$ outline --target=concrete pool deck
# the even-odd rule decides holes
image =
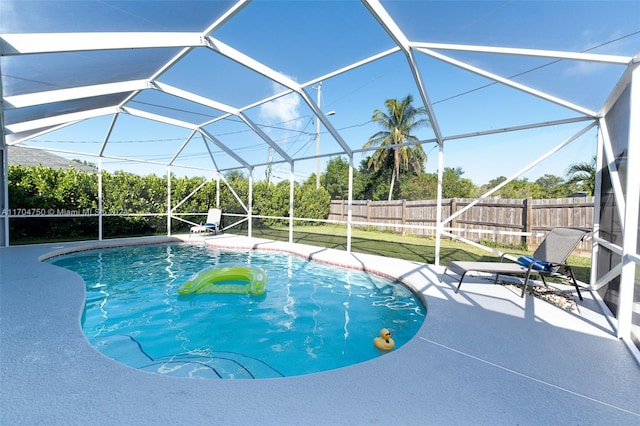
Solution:
[[[80,328],[85,293],[83,280],[73,272],[39,261],[42,255],[103,245],[160,242],[167,238],[148,238],[86,243],[62,243],[0,248],[0,425],[161,425],[196,424],[327,425],[406,424],[523,425],[559,424],[568,425],[640,425],[640,366],[627,345],[616,337],[596,295],[583,290],[584,301],[577,301],[579,310],[570,313],[532,296],[521,297],[509,288],[469,277],[458,295],[454,293],[457,282],[451,277],[439,282],[443,268],[403,260],[222,234],[207,238],[207,243],[224,248],[255,248],[292,252],[329,263],[365,269],[400,278],[425,298],[428,316],[416,337],[400,348],[370,361],[332,371],[281,379],[239,380],[204,380],[175,378],[139,371],[106,358],[89,345]]]

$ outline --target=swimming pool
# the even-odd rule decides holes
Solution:
[[[225,250],[195,244],[159,244],[83,251],[52,258],[47,262],[76,271],[85,280],[87,291],[82,327],[88,341],[104,354],[134,368],[172,376],[207,378],[266,378],[285,377],[324,371],[365,361],[384,354],[371,343],[383,327],[391,329],[398,348],[413,337],[425,319],[426,309],[417,297],[402,284],[365,272],[312,262],[295,255],[272,252]],[[262,267],[268,274],[267,292],[261,296],[230,294],[179,295],[177,289],[195,273],[205,267],[247,264]]]

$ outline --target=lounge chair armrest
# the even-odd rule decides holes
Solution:
[[[572,267],[568,264],[564,263],[550,263],[550,266],[551,270],[555,272],[561,268],[568,268]]]
[[[513,253],[505,252],[507,253],[502,253],[500,257],[500,262],[504,262],[505,257],[511,255],[515,256],[519,256],[522,254],[517,253]],[[513,261],[513,260],[507,258],[508,260]]]

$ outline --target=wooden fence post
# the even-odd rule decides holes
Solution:
[[[406,224],[406,217],[407,203],[405,199],[403,199],[402,202],[402,218],[401,222],[403,226],[404,225]],[[404,227],[402,227],[402,236],[405,236],[406,234],[406,228]]]
[[[450,215],[452,215],[456,213],[458,209],[457,204],[458,206],[458,202],[456,197],[451,199],[450,208]],[[451,220],[450,227],[452,228],[456,228],[457,226],[458,221],[458,217],[456,217]]]
[[[533,220],[532,213],[532,197],[528,197],[522,201],[524,202],[522,215],[523,217],[523,224],[524,232],[528,233],[532,232],[533,224],[532,225]],[[522,237],[522,241],[527,250],[529,249],[530,238],[527,236]]]

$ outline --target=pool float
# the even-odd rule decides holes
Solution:
[[[392,334],[388,329],[384,328],[380,332],[380,337],[374,338],[373,342],[376,347],[381,350],[390,350],[394,349],[395,345],[395,341],[391,338]]]
[[[262,295],[266,290],[266,285],[267,277],[266,273],[262,268],[254,266],[232,266],[228,267],[219,267],[207,268],[194,275],[178,289],[178,294],[184,295],[191,294],[243,294]]]

